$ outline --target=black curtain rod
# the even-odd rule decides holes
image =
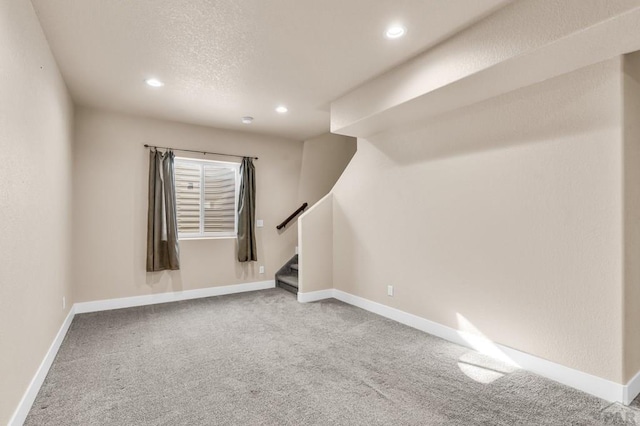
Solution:
[[[179,149],[167,147],[154,146],[146,144],[143,146],[146,148],[157,148],[169,150],[187,152],[200,153],[206,155],[206,154],[224,156],[243,158],[246,157],[241,155],[227,154],[211,152],[194,150],[184,149]],[[258,157],[252,157],[253,159],[258,160]]]

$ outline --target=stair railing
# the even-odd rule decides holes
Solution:
[[[283,228],[297,216],[301,213],[307,208],[308,204],[308,203],[305,202],[294,212],[288,217],[282,223],[277,226],[277,230],[281,230]]]

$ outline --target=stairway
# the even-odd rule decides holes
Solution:
[[[296,255],[288,261],[276,274],[275,278],[276,286],[293,293],[296,294],[298,293],[298,256]]]

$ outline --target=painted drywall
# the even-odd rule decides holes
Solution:
[[[452,110],[478,102],[633,51],[640,49],[640,41],[636,35],[636,30],[640,24],[640,0],[609,1],[605,0],[516,0],[483,20],[412,59],[365,83],[331,103],[331,132],[361,137],[376,134],[392,126],[406,124],[416,119]]]
[[[275,135],[302,140],[326,131],[328,126],[327,103],[354,86],[405,60],[485,16],[508,0],[409,0],[399,5],[393,1],[349,0],[302,1],[298,0],[208,0],[172,1],[160,4],[155,0],[115,1],[93,0],[32,0],[75,100],[81,104],[190,123]],[[410,28],[410,35],[398,43],[391,43],[382,36],[389,19],[399,19]],[[167,86],[151,95],[141,83],[150,73],[162,78]],[[285,102],[291,110],[285,117],[274,115],[275,102]],[[249,113],[257,118],[251,126],[244,126],[239,118]]]
[[[302,142],[138,117],[81,107],[76,109],[76,134],[74,150],[74,262],[73,273],[74,291],[79,302],[125,297],[243,283],[273,279],[274,274],[294,253],[297,240],[297,227],[290,227],[279,233],[274,227],[297,207],[298,187],[302,157]],[[258,262],[240,264],[236,259],[236,239],[180,240],[181,271],[149,273],[145,272],[148,165],[148,150],[143,147],[145,143],[163,146],[254,156],[260,157],[255,163],[257,188],[257,219],[264,220],[264,228],[257,228]],[[259,265],[265,265],[265,274],[259,274]],[[206,156],[230,161],[228,157]],[[180,157],[188,154],[176,152]]]
[[[625,359],[624,368],[624,375],[625,381],[630,380],[640,369],[640,52],[624,56],[623,92],[624,100],[623,135],[624,139],[624,278],[625,285],[624,304],[624,355]]]
[[[317,137],[304,141],[301,174],[299,188],[299,204],[306,202],[312,205],[328,194],[356,152],[357,142],[355,138],[327,133]]]
[[[65,86],[35,14],[29,1],[2,1],[0,7],[0,151],[4,154],[0,171],[0,256],[2,263],[0,270],[0,424],[7,424],[46,353],[72,304],[70,272],[71,228],[71,157],[73,108]],[[66,296],[66,309],[62,307],[62,296]]]
[[[334,188],[334,288],[462,330],[482,334],[497,343],[622,384],[622,153],[621,108],[622,61],[617,58],[389,133],[358,141],[358,151]],[[387,284],[395,287],[394,297],[386,296]]]
[[[299,291],[304,293],[333,288],[333,195],[329,193],[300,217],[298,223],[299,233]]]

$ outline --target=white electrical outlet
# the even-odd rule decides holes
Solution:
[[[256,226],[259,228],[263,227],[264,225],[264,221],[262,220],[257,220]]]
[[[264,266],[260,266],[259,268],[259,272],[260,274],[264,274],[265,270]]]
[[[392,285],[388,285],[387,290],[388,297],[389,296],[393,296],[394,292],[394,289]]]
[[[66,307],[66,298],[64,295],[62,298],[62,309],[64,310]]]

